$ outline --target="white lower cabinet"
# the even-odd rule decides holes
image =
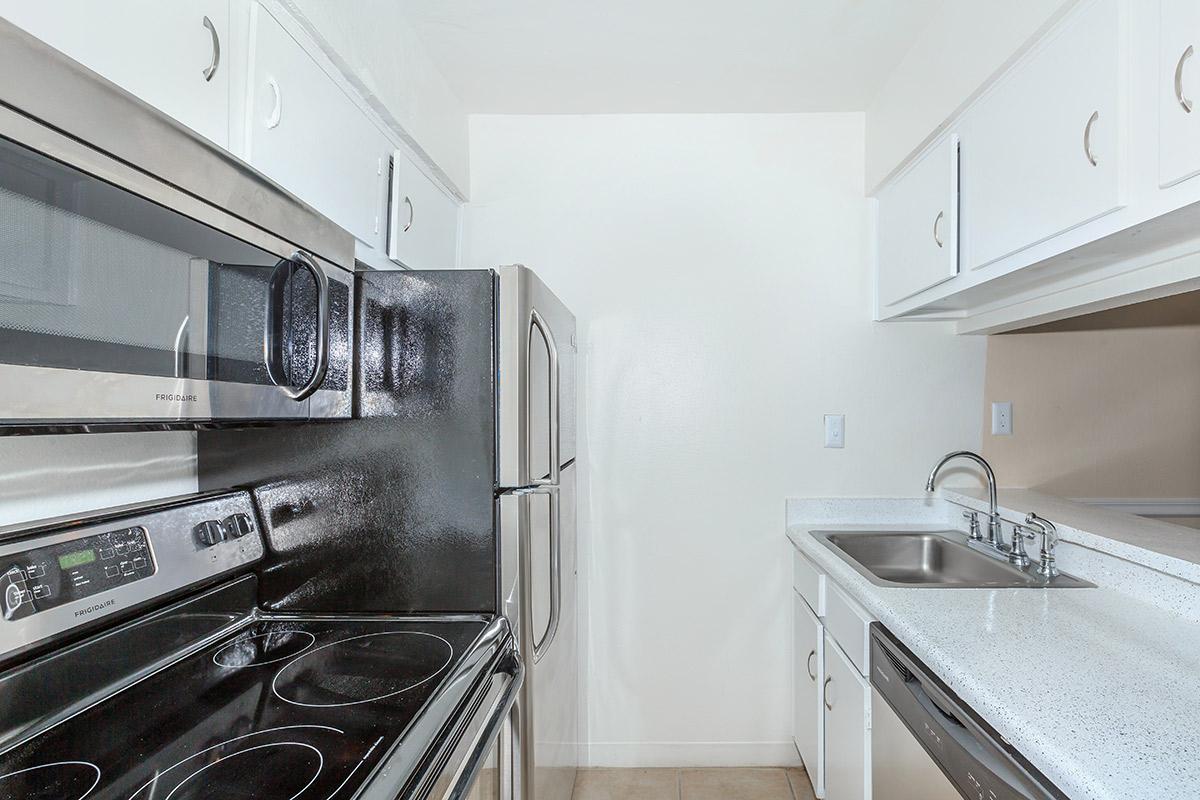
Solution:
[[[798,593],[793,592],[794,620],[794,741],[817,797],[825,797],[824,776],[825,763],[824,748],[824,708],[821,690],[825,680],[825,642],[823,625]]]
[[[825,677],[823,684],[822,696],[825,713],[825,797],[829,800],[866,800],[871,797],[870,730],[870,685],[827,633],[825,639]]]

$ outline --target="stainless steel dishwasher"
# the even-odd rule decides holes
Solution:
[[[873,688],[872,785],[892,800],[949,800],[960,796],[972,800],[1067,800],[1067,796],[1057,788],[948,688],[883,626],[875,622],[871,629],[871,683]]]

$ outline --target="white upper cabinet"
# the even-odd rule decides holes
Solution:
[[[250,163],[371,247],[382,247],[384,209],[380,201],[392,147],[387,138],[303,48],[266,10],[256,4],[252,9],[245,153]]]
[[[221,146],[229,146],[229,0],[56,0],[52,2],[32,2],[28,0],[1,0],[0,15]]]
[[[1126,118],[1125,85],[1128,66],[1120,0],[1091,0],[1083,4],[1036,45],[1030,55],[1000,79],[964,117],[961,169],[962,212],[965,252],[972,268],[981,267],[1122,207]]]
[[[398,264],[414,269],[448,268],[457,266],[458,222],[459,204],[428,177],[399,150],[392,156],[389,213],[387,227],[388,257]]]
[[[1200,90],[1200,5],[1194,0],[1161,0],[1158,83],[1159,113],[1159,181],[1161,186],[1166,187],[1200,174]]]
[[[958,272],[958,172],[959,142],[957,134],[949,134],[935,144],[878,194],[878,291],[880,304],[888,305],[909,297],[954,277]]]

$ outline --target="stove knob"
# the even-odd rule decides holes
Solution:
[[[206,546],[213,546],[225,540],[226,538],[226,532],[220,520],[206,520],[197,525],[194,530],[200,542]]]
[[[244,513],[236,513],[224,519],[224,527],[226,531],[231,538],[239,538],[254,531],[255,527],[254,523],[250,516]]]

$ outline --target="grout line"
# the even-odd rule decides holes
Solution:
[[[677,779],[677,800],[682,800],[682,777],[683,769],[676,769]]]
[[[799,800],[798,795],[792,780],[792,775],[791,771],[785,768],[784,771],[785,778],[788,784],[789,789],[792,795],[792,800]]]

